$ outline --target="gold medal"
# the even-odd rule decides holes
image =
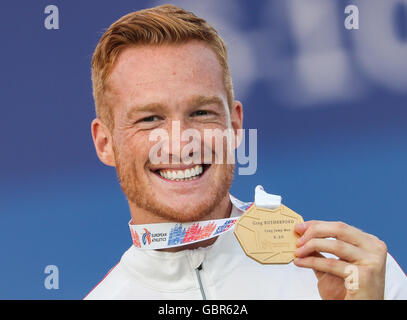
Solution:
[[[303,222],[303,218],[292,210],[282,204],[277,209],[266,209],[257,207],[253,204],[240,218],[237,222],[235,228],[234,233],[247,256],[263,264],[285,264],[291,262],[294,258],[294,254],[296,250],[296,242],[299,237],[294,230],[295,224]]]

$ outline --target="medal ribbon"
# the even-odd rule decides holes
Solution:
[[[129,226],[134,246],[143,249],[163,249],[187,245],[201,241],[207,240],[225,233],[233,229],[239,217],[231,217],[229,218],[194,222],[180,223],[161,223],[138,225],[134,225],[129,222]],[[255,202],[257,206],[261,206],[267,208],[275,208],[281,205],[281,197],[275,195],[267,194],[261,186],[257,186],[255,193]],[[230,198],[233,205],[243,212],[250,207],[253,203],[242,202],[230,195]]]

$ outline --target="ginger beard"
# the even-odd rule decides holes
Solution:
[[[197,221],[204,220],[228,194],[231,186],[234,174],[234,164],[223,163],[219,164],[212,163],[204,174],[209,175],[207,185],[201,188],[199,200],[191,201],[176,201],[177,205],[170,206],[155,189],[150,179],[153,174],[150,169],[151,164],[148,159],[144,166],[137,167],[135,159],[137,152],[129,152],[129,149],[120,152],[115,143],[113,143],[113,148],[117,173],[122,190],[126,196],[128,201],[133,203],[139,208],[143,209],[167,221],[182,222]],[[174,193],[173,197],[180,197]]]

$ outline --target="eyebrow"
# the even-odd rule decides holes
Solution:
[[[224,105],[222,99],[216,96],[203,96],[199,95],[191,98],[188,102],[188,104],[193,106],[196,107],[204,106],[205,105],[216,104],[221,107],[225,106]]]
[[[194,96],[187,101],[187,104],[196,108],[206,105],[215,104],[221,107],[225,106],[224,105],[223,100],[218,97],[213,95],[211,96],[206,96],[198,95]],[[134,114],[138,112],[157,112],[161,111],[162,113],[165,109],[165,105],[161,103],[150,103],[143,105],[137,105],[132,107],[126,114],[127,118],[132,118]]]
[[[126,114],[127,118],[132,118],[135,113],[140,112],[155,112],[164,111],[165,108],[163,104],[159,103],[150,103],[148,104],[135,106],[130,109]]]

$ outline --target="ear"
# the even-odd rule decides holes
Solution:
[[[113,149],[113,141],[112,136],[109,130],[98,117],[92,121],[91,127],[91,131],[94,144],[97,154],[101,162],[109,166],[115,166],[115,161]]]
[[[231,123],[237,140],[236,143],[236,148],[240,145],[242,138],[242,129],[241,131],[243,124],[243,107],[241,102],[236,100],[235,100],[231,109]]]

